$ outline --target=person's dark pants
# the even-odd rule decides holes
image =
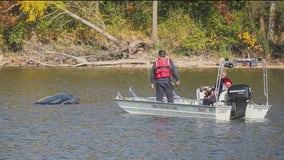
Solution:
[[[212,104],[216,102],[216,97],[214,96],[210,98],[205,98],[203,101],[203,105],[214,105]]]
[[[166,94],[168,102],[171,103],[173,103],[173,88],[174,88],[172,84],[169,82],[157,82],[156,85],[156,95],[157,101],[163,101],[163,97],[165,93]]]

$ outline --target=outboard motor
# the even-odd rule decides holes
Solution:
[[[231,103],[233,107],[232,106],[231,117],[234,118],[240,118],[245,116],[245,113],[248,101],[249,100],[251,99],[251,92],[249,86],[245,84],[236,84],[238,85],[234,85],[228,89],[228,100],[227,102]]]

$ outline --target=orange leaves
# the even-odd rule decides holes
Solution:
[[[215,5],[217,8],[219,12],[224,18],[228,24],[232,24],[233,20],[232,14],[230,9],[229,6],[228,6],[226,1],[215,1]]]
[[[128,13],[132,13],[134,9],[133,3],[127,3],[126,8],[126,9]]]
[[[17,4],[17,2],[3,1],[4,2],[0,2],[0,26],[8,27],[11,26],[15,25],[17,21],[16,20],[16,16],[15,16],[9,11],[12,10]]]
[[[239,41],[240,39],[242,43],[248,47],[246,49],[249,51],[257,51],[262,52],[263,50],[263,49],[260,45],[256,44],[257,40],[254,36],[249,34],[248,32],[243,32],[245,33],[241,33],[238,35]]]
[[[12,16],[14,15],[10,14],[0,14],[0,26],[9,27],[7,26],[12,26],[16,24],[16,18]]]

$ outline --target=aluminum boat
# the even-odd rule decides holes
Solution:
[[[141,97],[137,96],[130,86],[129,91],[132,95],[128,97],[122,96],[120,92],[117,92],[117,96],[113,99],[120,107],[130,114],[151,115],[165,116],[186,117],[204,118],[220,120],[225,120],[245,118],[257,119],[258,118],[265,118],[271,106],[268,102],[268,93],[267,70],[266,63],[260,59],[256,60],[252,59],[236,59],[232,61],[225,61],[220,64],[218,70],[216,82],[216,86],[212,87],[219,89],[220,84],[221,80],[221,74],[224,68],[250,68],[255,67],[262,66],[263,74],[263,93],[266,100],[266,104],[253,103],[251,96],[251,87],[247,84],[235,84],[227,90],[221,92],[216,98],[216,102],[211,105],[203,105],[203,99],[205,95],[205,91],[204,90],[211,86],[203,86],[196,89],[196,99],[192,99],[181,97],[174,93],[174,103],[168,103],[166,97],[164,97],[163,102],[157,101],[155,97]]]

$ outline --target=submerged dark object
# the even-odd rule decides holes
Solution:
[[[36,104],[47,105],[64,104],[78,104],[80,100],[79,98],[73,96],[66,93],[61,93],[63,94],[59,94],[48,96],[38,100],[38,101],[34,103]]]

